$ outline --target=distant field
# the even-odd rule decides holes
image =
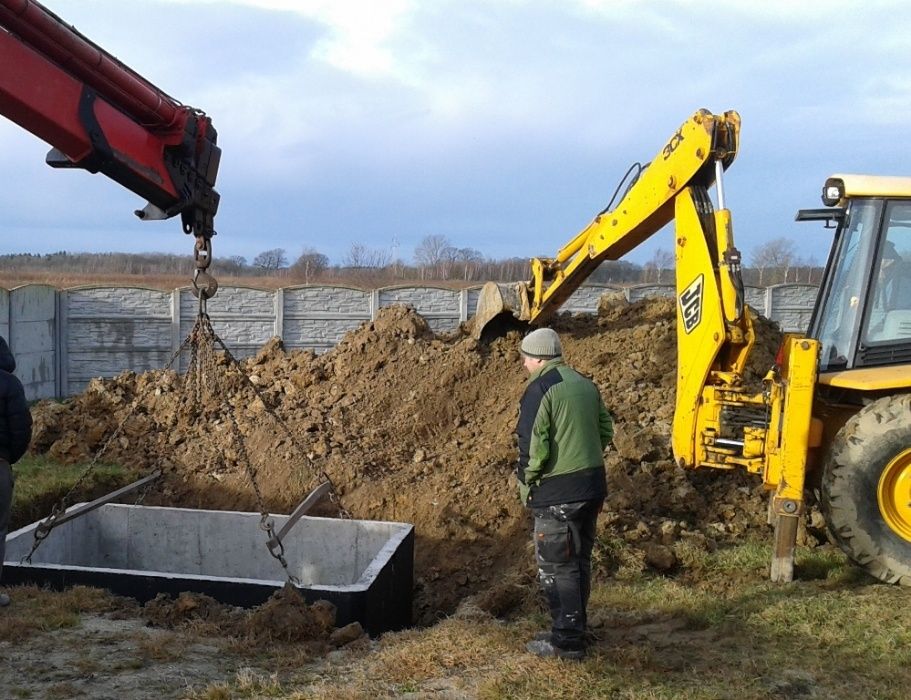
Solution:
[[[113,285],[146,287],[168,291],[176,288],[190,286],[190,275],[160,275],[106,274],[21,271],[0,271],[0,288],[10,289],[27,284],[45,284],[61,289],[86,285]],[[309,282],[310,284],[335,285],[369,288],[397,285],[430,285],[456,289],[482,284],[478,282],[467,282],[456,280],[391,279],[386,275],[366,273],[360,274],[347,274],[343,276],[326,275]],[[242,286],[270,289],[305,284],[304,280],[293,275],[221,276],[216,269],[214,275],[221,286]]]

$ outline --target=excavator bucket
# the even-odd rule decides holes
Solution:
[[[486,342],[502,336],[511,330],[525,330],[529,327],[530,311],[526,284],[522,282],[511,284],[499,284],[489,281],[481,289],[472,323],[471,337]]]

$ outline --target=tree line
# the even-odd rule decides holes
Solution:
[[[284,248],[263,250],[250,261],[241,255],[214,259],[213,269],[217,275],[236,277],[285,276],[289,284],[340,281],[357,281],[375,284],[411,281],[480,282],[490,280],[509,282],[529,279],[531,275],[529,259],[516,257],[496,259],[486,257],[477,249],[455,247],[444,235],[425,236],[415,248],[412,260],[406,261],[394,256],[391,249],[371,247],[354,242],[339,263],[331,264],[328,257],[313,248],[305,248],[292,260]],[[0,271],[54,272],[75,274],[192,275],[195,266],[191,256],[161,253],[73,253],[63,251],[49,254],[0,254]],[[812,260],[801,259],[796,253],[793,242],[785,238],[778,238],[757,246],[744,261],[743,278],[746,285],[763,286],[787,282],[819,284],[823,269]],[[644,265],[623,260],[603,262],[588,278],[588,282],[623,284],[643,283],[672,284],[674,279],[674,255],[667,250],[658,249]]]

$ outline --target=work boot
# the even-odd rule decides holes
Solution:
[[[581,649],[577,650],[570,650],[554,646],[550,640],[541,640],[537,639],[526,643],[526,650],[531,653],[543,658],[553,657],[570,660],[574,660],[578,661],[583,659],[585,655],[585,651]]]
[[[10,605],[11,600],[8,595],[4,593],[0,593],[0,607],[5,607]]]

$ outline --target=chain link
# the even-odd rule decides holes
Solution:
[[[217,383],[218,379],[226,377],[225,373],[217,371],[218,358],[215,349],[216,343],[225,349],[225,355],[231,364],[246,381],[245,385],[253,386],[239,364],[227,350],[215,332],[207,316],[201,316],[194,344],[195,354],[191,377],[198,410],[202,411],[207,399],[214,398],[217,394],[223,397],[230,394],[224,386],[220,392]],[[246,447],[246,442],[234,411],[230,409],[224,413],[231,442],[230,446],[243,466],[253,489],[257,508],[261,516],[259,527],[267,534],[267,548],[271,555],[281,564],[289,581],[294,585],[299,585],[300,581],[290,570],[285,554],[284,545],[276,535],[274,520],[265,505],[265,500],[260,487],[256,469]],[[223,454],[221,450],[212,450],[211,454]]]
[[[310,468],[309,471],[315,471],[313,462],[306,450],[299,444],[293,432],[287,424],[272,408],[264,395],[243,370],[239,363],[221,339],[217,335],[213,337],[224,353],[229,363],[237,369],[246,386],[252,391],[262,404],[265,410],[284,431],[296,452],[303,456]],[[338,509],[339,516],[344,519],[351,519],[353,515],[342,505],[340,496],[334,483],[326,472],[322,469],[317,472],[318,480],[317,486],[323,483],[327,483],[330,489],[329,494],[329,499]]]

